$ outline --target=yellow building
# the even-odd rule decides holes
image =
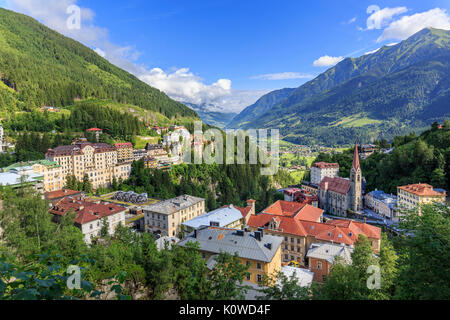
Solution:
[[[75,176],[77,180],[82,181],[85,175],[88,175],[94,189],[111,185],[113,178],[125,180],[129,178],[131,171],[131,162],[118,163],[116,148],[110,145],[102,143],[91,143],[82,141],[78,141],[71,145],[58,147],[53,149],[49,149],[46,154],[46,159],[55,162],[62,167],[62,176],[65,183],[68,176]]]
[[[43,176],[43,180],[42,180],[44,192],[50,192],[60,190],[64,187],[65,183],[64,177],[62,173],[62,167],[58,163],[46,160],[40,160],[36,161],[23,162],[14,164],[2,169],[3,172],[8,172],[13,169],[16,169],[26,167],[31,167],[34,172],[39,174]]]
[[[158,166],[158,160],[156,158],[149,156],[143,157],[144,163],[145,168],[156,169]]]
[[[117,151],[117,160],[119,163],[124,162],[132,162],[134,158],[133,151],[133,147],[132,143],[117,143],[114,145]]]
[[[412,184],[410,185],[397,187],[397,197],[398,205],[399,209],[405,209],[409,210],[416,209],[418,206],[435,202],[445,203],[446,199],[446,192],[443,190],[438,190],[434,189],[431,185],[425,184]]]
[[[255,284],[262,283],[264,275],[273,276],[281,271],[281,244],[283,240],[281,237],[267,235],[262,231],[250,232],[242,230],[238,230],[212,227],[205,227],[196,230],[177,244],[183,247],[190,243],[198,243],[200,252],[207,263],[208,268],[212,270],[216,264],[215,259],[220,252],[228,253],[233,255],[237,254],[242,264],[248,266],[248,273],[244,280]]]

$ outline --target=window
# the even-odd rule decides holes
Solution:
[[[262,277],[259,273],[257,276],[257,279],[258,283],[262,282]]]
[[[261,269],[261,264],[259,263],[257,263],[257,269]]]
[[[322,269],[322,262],[320,261],[318,261],[317,265],[317,269],[320,270]]]
[[[247,281],[250,281],[251,279],[251,274],[249,273],[248,272],[246,277]]]
[[[246,265],[249,269],[251,267],[251,263],[252,262],[248,261],[247,260]]]

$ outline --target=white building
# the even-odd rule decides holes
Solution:
[[[325,177],[333,178],[338,177],[339,171],[339,165],[338,163],[334,163],[316,162],[318,163],[314,163],[311,167],[311,183],[317,185],[319,185]]]
[[[0,173],[0,186],[9,186],[13,188],[18,188],[27,185],[33,186],[38,192],[44,193],[44,175],[36,172],[31,166],[24,166],[22,167],[13,168],[6,172]]]
[[[379,190],[375,190],[365,195],[365,203],[366,207],[379,214],[389,219],[396,219],[397,201],[397,197],[391,194],[387,194],[383,191]]]

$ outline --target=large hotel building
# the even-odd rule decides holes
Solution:
[[[64,179],[71,175],[75,176],[77,180],[82,181],[86,173],[91,182],[94,189],[108,186],[112,183],[113,178],[125,180],[129,178],[131,171],[131,162],[127,162],[119,163],[116,148],[110,145],[102,143],[92,143],[80,141],[71,145],[63,146],[48,150],[46,154],[46,159],[55,162],[61,166]]]

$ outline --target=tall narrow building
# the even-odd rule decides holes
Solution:
[[[360,165],[358,147],[355,143],[355,147],[352,167],[350,173],[350,186],[351,184],[350,193],[350,209],[355,212],[361,211],[362,207],[362,171]]]

